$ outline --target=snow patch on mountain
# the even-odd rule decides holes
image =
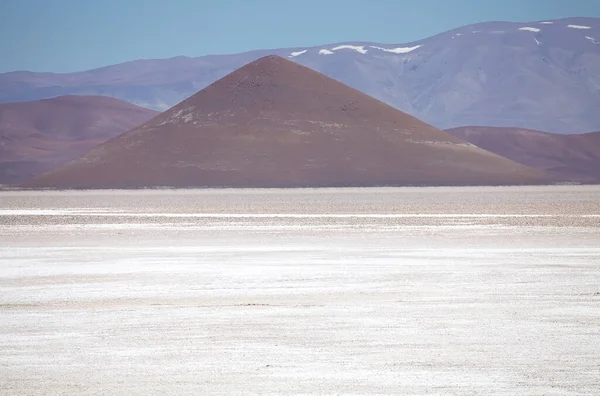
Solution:
[[[585,36],[585,38],[595,44],[600,44],[600,42],[599,42],[594,38],[589,36]]]
[[[554,24],[554,22],[550,21],[543,21],[539,23],[542,24],[548,24],[546,25]]]
[[[401,47],[388,49],[386,48],[375,46],[371,46],[371,48],[373,48],[388,52],[399,54],[402,54],[411,52],[421,47],[423,45],[415,45],[417,46],[409,47]]]
[[[566,26],[569,28],[575,29],[586,30],[591,29],[591,26],[579,25],[570,24]]]
[[[335,53],[327,49],[321,49],[319,52],[320,55],[330,55]]]
[[[522,27],[517,30],[523,31],[527,31],[536,32],[536,33],[541,31],[541,29],[533,27]]]
[[[348,49],[353,50],[360,53],[365,54],[367,53],[367,50],[363,46],[345,45],[341,45],[331,49],[333,50],[331,51],[335,51],[343,49]]]
[[[309,50],[304,50],[302,51],[292,52],[289,57],[291,58],[296,57],[303,54],[307,52]]]

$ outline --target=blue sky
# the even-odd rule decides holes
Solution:
[[[317,45],[335,42],[356,40],[389,43],[403,43],[421,39],[455,27],[489,20],[530,21],[578,16],[600,17],[600,0],[307,0],[48,0],[0,0],[0,72],[22,70],[64,72],[82,70],[143,58],[159,58],[240,52],[255,49]]]

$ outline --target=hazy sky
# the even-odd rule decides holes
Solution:
[[[325,0],[43,0],[0,0],[0,72],[23,70],[64,72],[88,69],[141,58],[163,58],[181,55],[194,56],[245,51],[255,49],[317,45],[343,41],[359,40],[394,44],[418,40],[449,29],[472,23],[494,20],[513,21],[531,21],[577,16],[600,17],[600,0]]]

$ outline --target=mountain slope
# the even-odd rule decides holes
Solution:
[[[600,129],[600,113],[595,110],[600,107],[600,20],[596,18],[570,18],[561,20],[524,23],[502,22],[489,22],[458,28],[414,43],[390,44],[354,42],[332,44],[315,47],[266,50],[230,55],[136,61],[79,73],[60,74],[17,72],[0,75],[0,101],[30,100],[70,93],[109,95],[147,107],[164,110],[245,64],[266,55],[274,54],[286,57],[327,75],[440,128],[448,128],[466,125],[513,126],[562,133],[581,133]]]
[[[560,135],[525,129],[493,127],[480,127],[474,126],[457,128],[446,130],[451,134],[484,149],[510,159],[521,164],[535,168],[557,176],[558,178],[586,183],[600,183],[600,132],[572,135]]]
[[[227,76],[150,121],[92,150],[84,156],[52,172],[25,183],[29,187],[92,188],[132,188],[166,186],[179,187],[261,187],[498,184],[538,183],[548,181],[541,173],[475,147],[319,73],[277,56],[268,56],[253,62]]]
[[[93,147],[155,116],[158,113],[113,98],[90,96],[66,96],[58,98],[28,102],[0,104],[0,184],[10,184],[40,174],[81,155]]]

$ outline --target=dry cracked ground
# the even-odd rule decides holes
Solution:
[[[547,187],[316,189],[286,190],[12,191],[0,192],[0,393],[4,395],[165,395],[299,394],[388,395],[600,395],[600,186],[555,186]]]

